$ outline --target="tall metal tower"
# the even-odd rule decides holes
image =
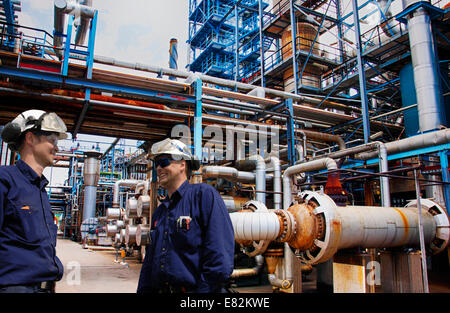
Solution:
[[[269,4],[260,0],[189,0],[189,37],[188,41],[189,47],[189,70],[228,79],[245,80],[256,72],[261,65],[261,43],[260,28],[261,22],[259,12],[268,6]],[[265,50],[271,43],[263,41]]]

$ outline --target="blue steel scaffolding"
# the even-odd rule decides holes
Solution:
[[[199,72],[214,76],[230,79],[240,80],[248,78],[259,69],[261,61],[261,39],[259,35],[261,22],[259,16],[259,8],[268,8],[268,3],[257,0],[190,0],[189,7],[189,37],[188,42],[190,49],[190,62],[188,66],[190,71]],[[264,41],[264,47],[268,48],[271,42]]]

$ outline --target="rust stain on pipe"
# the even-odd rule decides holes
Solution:
[[[393,209],[397,211],[399,214],[403,222],[404,226],[404,234],[402,242],[406,242],[407,236],[408,238],[409,225],[408,221],[404,213],[399,209],[394,207]]]

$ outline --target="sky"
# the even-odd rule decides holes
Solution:
[[[98,20],[95,47],[95,55],[110,57],[123,61],[148,64],[164,67],[168,67],[169,53],[169,42],[172,37],[178,39],[178,68],[183,70],[186,65],[188,30],[188,0],[165,0],[161,1],[151,0],[93,0],[93,7],[98,10]],[[22,6],[22,12],[17,13],[20,24],[46,30],[51,34],[53,33],[53,16],[54,0],[21,0]]]

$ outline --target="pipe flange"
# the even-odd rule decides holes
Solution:
[[[331,258],[337,251],[341,232],[341,223],[336,214],[336,204],[330,197],[325,194],[311,191],[305,191],[299,194],[304,203],[314,207],[313,213],[320,222],[320,234],[314,241],[314,247],[304,250],[297,249],[294,254],[303,262],[307,264],[316,264],[324,262]]]
[[[287,242],[291,240],[295,235],[296,231],[296,221],[294,217],[293,217],[291,213],[285,210],[278,209],[273,211],[276,215],[280,217],[282,224],[281,232],[277,240],[283,242]]]
[[[449,218],[444,208],[441,207],[437,202],[427,199],[421,198],[420,201],[422,209],[426,210],[432,215],[434,220],[436,224],[436,231],[435,236],[431,242],[429,246],[433,254],[437,254],[444,250],[448,246],[450,238],[450,225]],[[416,199],[409,202],[405,207],[417,207],[417,199]]]
[[[257,241],[253,241],[252,246],[254,248],[251,252],[248,247],[244,246],[241,245],[242,249],[243,252],[247,255],[251,257],[253,257],[257,255],[259,255],[265,252],[271,241],[269,240],[261,240]],[[261,202],[256,200],[250,200],[243,205],[242,209],[251,211],[255,213],[256,212],[261,213],[268,212],[268,210],[264,203]]]
[[[242,208],[244,210],[249,210],[253,212],[260,212],[258,213],[264,212],[268,212],[268,210],[264,203],[256,200],[250,200],[245,203]]]

